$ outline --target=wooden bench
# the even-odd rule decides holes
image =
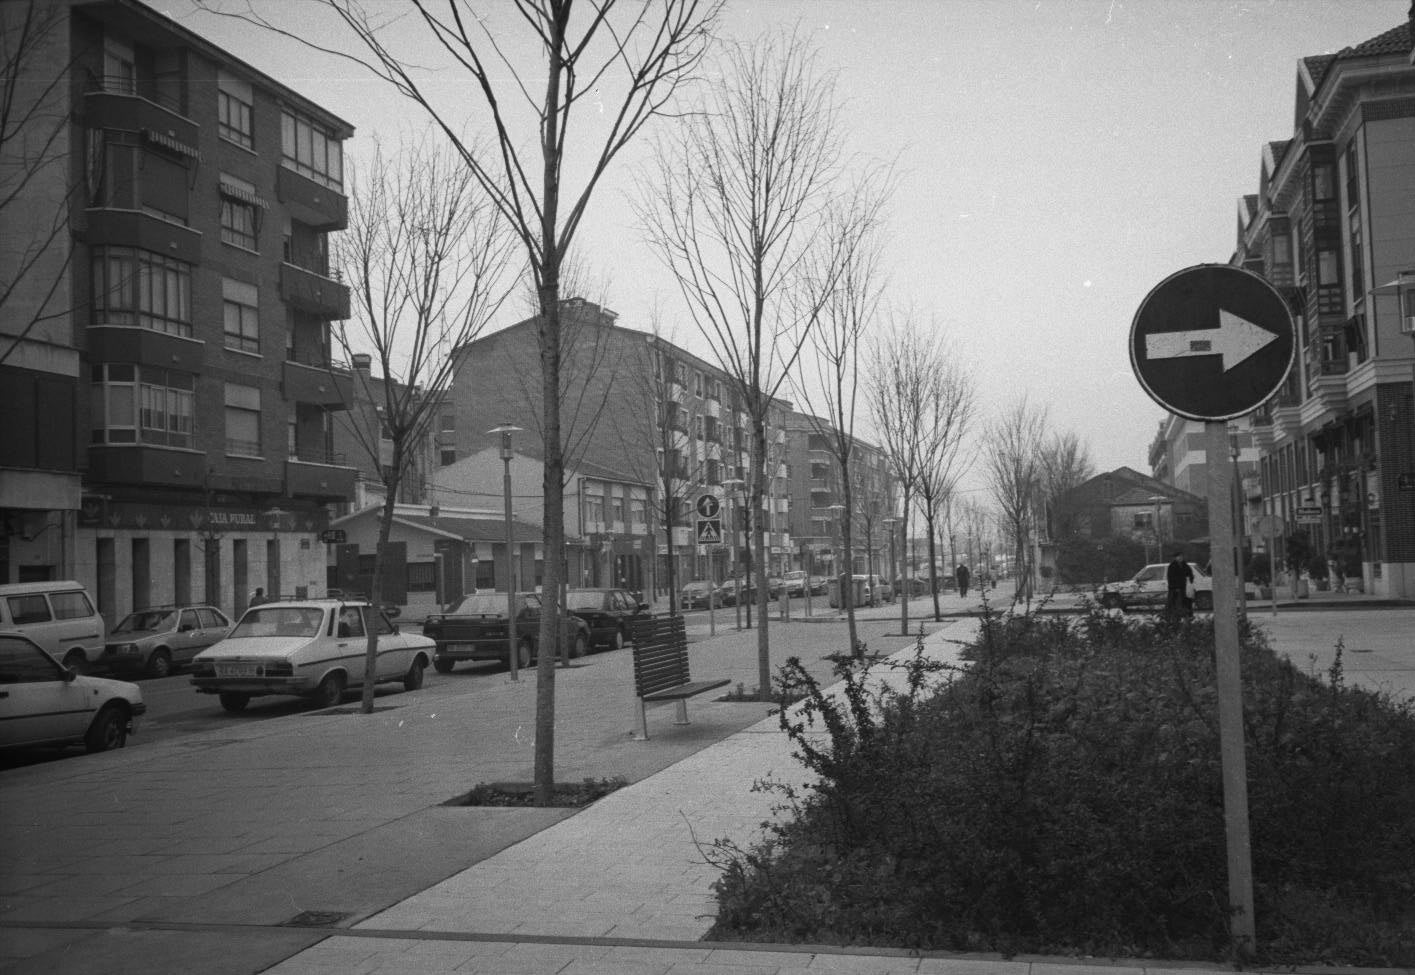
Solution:
[[[730,684],[729,679],[691,681],[689,671],[689,661],[684,620],[682,616],[641,617],[632,623],[633,657],[636,703],[636,727],[634,738],[647,741],[646,704],[674,701],[678,704],[675,724],[688,725],[687,698]]]

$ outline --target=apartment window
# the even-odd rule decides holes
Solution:
[[[257,286],[224,278],[222,282],[225,342],[225,347],[231,350],[255,354],[260,354]]]
[[[1335,191],[1334,168],[1330,163],[1318,163],[1313,166],[1312,174],[1313,196],[1316,201],[1323,201],[1335,199]]]
[[[342,144],[326,128],[301,115],[284,110],[282,114],[282,164],[287,167],[325,186],[342,191]]]
[[[298,426],[296,417],[292,415],[288,418],[287,425],[287,455],[290,460],[298,460]]]
[[[225,407],[226,453],[230,455],[254,457],[261,457],[260,418],[260,389],[228,382],[225,386]]]
[[[140,443],[192,447],[195,376],[189,373],[122,363],[99,363],[93,365],[91,376],[93,430],[91,439],[96,443]]]
[[[1359,203],[1359,172],[1357,156],[1357,142],[1353,139],[1348,145],[1344,153],[1346,205],[1348,209],[1355,209]]]
[[[191,301],[191,265],[156,253],[130,248],[96,247],[92,262],[95,324],[135,325],[185,337],[192,336]]]
[[[612,521],[616,524],[622,524],[625,520],[625,500],[622,493],[623,488],[611,488],[611,509]]]
[[[455,414],[442,414],[440,417],[440,430],[444,432],[450,432],[455,431]]]
[[[455,449],[441,449],[439,459],[440,466],[449,466],[456,463],[456,453]]]
[[[1364,253],[1363,232],[1360,211],[1358,207],[1352,209],[1348,215],[1351,280],[1352,301],[1359,301],[1365,298],[1364,283]]]
[[[1341,281],[1338,253],[1333,250],[1320,250],[1318,254],[1318,284],[1323,286],[1338,285]]]
[[[645,498],[636,496],[630,499],[630,520],[631,526],[645,526],[648,524],[647,517],[647,502]]]
[[[219,185],[221,198],[221,229],[222,241],[251,251],[257,251],[260,216],[265,207],[265,202],[256,194],[254,185],[223,173],[220,177]]]
[[[253,92],[250,84],[223,71],[218,71],[218,133],[220,137],[249,149],[253,148]]]
[[[135,57],[131,43],[111,35],[104,38],[104,90],[126,94],[137,94],[136,82]]]
[[[592,523],[602,523],[604,519],[604,500],[601,494],[587,494],[584,496],[586,521]]]

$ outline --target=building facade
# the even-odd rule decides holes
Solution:
[[[1252,419],[1260,456],[1261,508],[1285,522],[1287,533],[1304,532],[1318,552],[1343,567],[1346,579],[1372,594],[1415,597],[1415,347],[1410,334],[1415,331],[1415,68],[1410,22],[1338,53],[1305,58],[1298,64],[1293,136],[1264,146],[1257,193],[1240,204],[1237,248],[1231,262],[1265,276],[1287,299],[1298,329],[1298,358],[1285,386]]]
[[[654,536],[653,565],[645,583],[660,591],[667,586],[670,557],[678,584],[695,579],[725,580],[731,576],[733,551],[740,556],[752,542],[743,506],[752,467],[751,426],[740,391],[728,373],[663,337],[619,326],[615,312],[575,297],[564,302],[562,422],[567,471],[603,470],[603,496],[590,487],[575,497],[580,509],[566,512],[567,533],[582,524],[585,545],[616,560],[639,557],[644,529]],[[539,432],[541,382],[535,318],[482,337],[460,349],[458,368],[446,399],[446,420],[437,433],[442,463],[457,462],[495,444],[491,429],[505,423],[524,428],[516,435],[518,448],[536,457],[544,454]],[[836,496],[817,493],[799,474],[809,469],[806,426],[788,402],[776,400],[768,408],[766,452],[762,462],[764,497],[759,514],[765,533],[769,574],[808,567],[812,552],[835,536],[827,525]],[[722,544],[698,544],[696,500],[706,493],[720,499]],[[645,487],[642,528],[635,486]]]
[[[333,416],[350,401],[349,374],[330,361],[330,322],[349,315],[349,292],[328,270],[328,235],[347,225],[342,146],[352,126],[136,0],[59,0],[42,6],[59,20],[48,41],[64,115],[62,165],[24,195],[30,209],[62,206],[67,220],[61,277],[42,327],[31,329],[7,312],[0,326],[0,342],[13,349],[0,364],[7,416],[19,432],[0,443],[7,542],[0,579],[73,577],[89,586],[109,623],[135,607],[197,599],[238,614],[257,585],[271,592],[322,592],[325,584],[325,505],[352,497],[355,472],[332,449]],[[35,485],[62,482],[46,509],[35,508]]]

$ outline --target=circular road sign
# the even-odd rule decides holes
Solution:
[[[720,510],[720,502],[715,496],[709,494],[699,496],[696,501],[695,505],[697,513],[704,519],[709,519],[717,517]]]
[[[1228,265],[1199,265],[1171,274],[1149,292],[1132,320],[1129,349],[1133,371],[1149,396],[1170,412],[1195,420],[1227,420],[1252,412],[1276,393],[1287,377],[1295,355],[1295,329],[1286,301],[1266,280],[1246,270]]]

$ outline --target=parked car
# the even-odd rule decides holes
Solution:
[[[158,678],[167,677],[175,667],[190,663],[197,653],[225,638],[231,629],[231,621],[216,607],[198,605],[194,606],[151,607],[129,614],[113,628],[106,643],[102,659],[104,666],[116,673],[142,673]]]
[[[1147,608],[1164,608],[1168,598],[1167,573],[1168,563],[1159,563],[1144,566],[1130,580],[1104,583],[1097,591],[1097,600],[1104,608],[1132,609]],[[1197,566],[1191,564],[1194,574],[1194,608],[1203,611],[1211,610],[1213,606],[1213,580]]]
[[[809,584],[807,573],[803,570],[794,570],[786,573],[783,579],[783,585],[789,597],[804,596]]]
[[[247,610],[227,637],[194,657],[192,683],[200,692],[218,695],[223,708],[234,713],[243,710],[253,697],[268,695],[296,695],[308,697],[321,707],[337,706],[347,690],[362,686],[365,676],[366,626],[374,627],[377,643],[375,683],[401,681],[407,691],[419,689],[436,645],[422,635],[400,632],[399,627],[366,602],[331,599],[314,599],[260,604]]]
[[[829,577],[824,575],[811,575],[809,578],[810,591],[812,595],[826,595],[829,590]]]
[[[718,606],[734,606],[738,604],[739,595],[744,602],[755,603],[755,585],[745,580],[727,580],[717,590]]]
[[[464,596],[449,612],[427,616],[423,625],[423,634],[435,642],[434,667],[440,673],[450,673],[459,661],[494,660],[509,662],[507,611],[508,598],[506,592],[482,591]],[[516,605],[517,667],[528,668],[537,657],[542,607],[541,598],[537,593],[519,593],[515,595]],[[577,658],[587,652],[590,644],[589,624],[573,614],[568,614],[574,631],[570,636],[570,655]]]
[[[769,599],[779,599],[785,586],[784,577],[770,576],[767,581]]]
[[[629,640],[629,630],[634,620],[650,613],[650,603],[639,601],[632,593],[622,589],[572,589],[567,589],[566,608],[588,625],[590,645],[620,650]]]
[[[106,624],[84,587],[76,581],[0,584],[0,630],[23,633],[66,666],[82,674],[97,665],[104,651]]]
[[[18,632],[0,633],[0,745],[4,748],[82,744],[89,753],[124,747],[130,734],[136,733],[139,720],[146,710],[139,687],[133,683],[84,675],[64,666],[32,639]]]
[[[711,607],[710,596],[717,588],[711,581],[703,580],[695,580],[687,583],[680,589],[680,609],[705,609]]]
[[[866,577],[866,595],[871,605],[893,601],[895,594],[893,583],[874,573]]]

